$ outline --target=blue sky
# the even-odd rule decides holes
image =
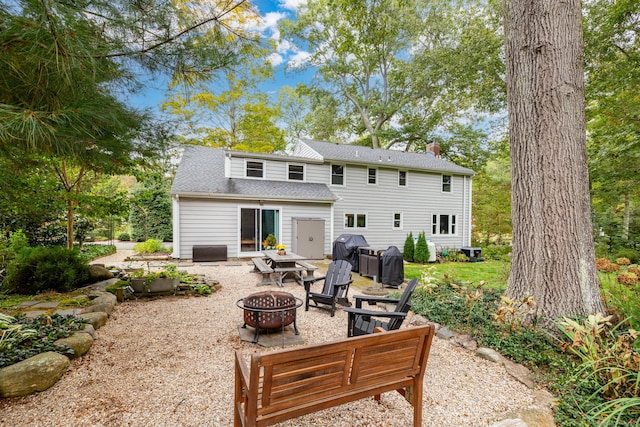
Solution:
[[[257,7],[262,19],[261,24],[253,28],[265,38],[275,40],[278,50],[269,58],[274,67],[274,79],[263,84],[261,89],[270,94],[275,95],[281,86],[285,85],[294,86],[300,82],[309,81],[313,76],[313,70],[299,71],[287,69],[287,64],[303,63],[307,58],[309,53],[297,49],[281,38],[278,28],[278,24],[281,20],[294,18],[297,9],[306,4],[306,0],[253,0],[252,3]],[[159,112],[159,108],[164,100],[168,82],[168,77],[154,76],[142,80],[145,88],[141,93],[129,97],[124,101],[136,108],[143,109],[149,109],[155,112]]]

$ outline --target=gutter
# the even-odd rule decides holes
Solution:
[[[301,197],[279,197],[259,195],[233,195],[226,193],[209,193],[187,192],[180,192],[176,193],[172,192],[171,194],[175,199],[182,198],[215,199],[238,200],[253,200],[251,201],[259,200],[266,201],[289,202],[325,203],[335,203],[339,198],[319,199],[317,198],[313,199]]]

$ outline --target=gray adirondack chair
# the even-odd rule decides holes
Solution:
[[[411,306],[411,296],[417,285],[419,279],[413,279],[407,285],[400,298],[396,299],[383,297],[365,296],[355,295],[356,307],[343,309],[348,313],[348,337],[370,334],[373,333],[376,327],[380,327],[387,331],[399,329],[407,314]],[[362,309],[362,302],[366,302],[370,305],[375,305],[378,303],[397,303],[393,311],[377,311]]]
[[[347,260],[335,260],[330,263],[327,272],[326,276],[322,277],[305,279],[304,283],[306,294],[306,298],[305,311],[308,311],[310,306],[330,311],[332,318],[335,313],[336,302],[342,305],[350,306],[347,295],[349,287],[352,282],[351,265]],[[311,286],[320,281],[324,281],[323,289],[319,292],[311,292]]]

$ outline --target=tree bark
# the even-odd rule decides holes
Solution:
[[[537,316],[542,325],[551,327],[559,316],[584,316],[604,311],[596,275],[586,148],[583,49],[581,4],[580,0],[505,0],[505,37],[509,122],[512,169],[512,195],[513,255],[507,294],[517,300],[533,295],[538,307]]]
[[[623,221],[622,239],[626,241],[629,240],[629,229],[630,225],[631,207],[631,196],[629,192],[627,192],[624,197],[625,198],[624,202]]]
[[[73,208],[69,205],[67,209],[67,248],[72,251],[74,247],[74,212]]]

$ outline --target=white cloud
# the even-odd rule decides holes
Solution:
[[[251,22],[246,25],[246,29],[250,31],[254,31],[260,33],[266,37],[273,34],[277,34],[277,38],[279,35],[278,22],[283,19],[287,18],[287,13],[270,12],[262,16],[260,22]]]
[[[308,63],[309,61],[310,56],[311,56],[309,52],[303,51],[299,51],[290,57],[288,65],[293,68],[298,68],[302,67]]]
[[[276,53],[271,53],[267,59],[268,63],[269,61],[274,68],[284,62],[284,60],[282,56]]]
[[[269,12],[264,15],[262,25],[262,30],[268,30],[273,31],[277,30],[278,23],[279,21],[288,17],[286,13],[274,12]]]
[[[283,8],[288,10],[297,11],[298,9],[303,7],[307,5],[307,0],[280,0],[279,5]]]
[[[284,39],[278,41],[277,46],[277,52],[281,53],[285,53],[291,50],[292,49],[292,45],[291,44],[288,40]]]

